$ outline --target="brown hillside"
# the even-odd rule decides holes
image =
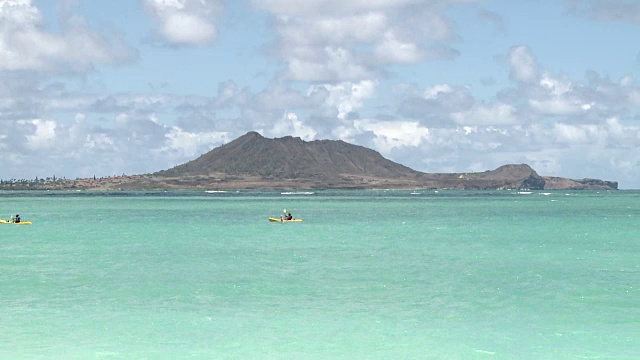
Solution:
[[[363,176],[394,179],[417,176],[418,172],[384,158],[376,151],[341,141],[323,140],[307,142],[290,136],[277,139],[268,139],[255,132],[250,132],[233,141],[216,148],[194,160],[154,175],[171,177],[192,176],[208,176],[216,174],[259,176],[264,179],[298,179],[303,178],[326,179],[338,179],[345,176]]]
[[[476,173],[450,173],[444,174],[419,172],[384,158],[376,151],[342,141],[322,140],[308,142],[290,136],[273,139],[266,138],[255,132],[250,132],[233,141],[216,148],[194,160],[167,170],[150,175],[143,181],[131,182],[131,187],[162,188],[275,189],[330,189],[365,188],[462,189],[474,190],[489,189],[543,189],[547,187],[545,179],[539,175],[529,166],[525,164],[502,166],[494,170]],[[617,182],[581,182],[581,188],[607,186],[617,189]],[[565,183],[552,179],[553,188],[561,188]],[[575,182],[565,182],[576,189]]]

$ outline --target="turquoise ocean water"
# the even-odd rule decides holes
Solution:
[[[0,219],[17,213],[32,226],[0,225],[0,359],[444,359],[640,359],[640,191],[593,192],[518,192],[350,191],[316,191],[311,194],[282,194],[278,192],[125,192],[103,193],[75,192],[0,192]],[[293,224],[269,223],[266,218],[280,215],[284,208],[305,222]]]

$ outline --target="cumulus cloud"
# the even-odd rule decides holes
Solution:
[[[324,90],[328,93],[328,97],[326,98],[325,105],[337,111],[336,117],[341,120],[345,120],[349,114],[361,108],[366,100],[374,96],[376,88],[376,82],[369,80],[364,80],[356,83],[346,82],[334,85],[330,84],[310,86],[309,93],[312,93]]]
[[[564,121],[580,123],[600,123],[612,116],[623,115],[628,118],[633,117],[640,109],[637,97],[639,88],[631,77],[625,76],[618,80],[612,80],[592,71],[587,73],[587,81],[581,81],[572,79],[566,75],[555,75],[545,70],[539,69],[540,74],[536,80],[528,83],[520,83],[517,88],[504,91],[500,94],[501,101],[509,103],[521,110],[518,112],[529,121],[544,121],[550,118],[560,119]]]
[[[54,119],[34,119],[18,121],[7,130],[12,135],[7,137],[7,146],[2,153],[13,160],[3,170],[18,174],[27,172],[26,177],[31,178],[35,175],[44,176],[56,174],[73,174],[86,177],[96,175],[100,176],[117,175],[124,173],[135,174],[165,169],[193,158],[230,139],[227,132],[212,131],[190,132],[175,126],[164,125],[161,117],[153,114],[145,117],[140,117],[121,114],[115,115],[106,127],[95,123],[88,124],[85,114],[77,114],[71,123]],[[27,170],[19,168],[24,158],[28,158],[31,165],[38,165]],[[46,157],[40,156],[43,151],[47,153]],[[0,130],[0,138],[6,136]],[[60,161],[50,161],[55,158]]]
[[[508,55],[508,59],[511,70],[511,78],[520,82],[531,82],[536,80],[538,76],[538,65],[536,60],[529,48],[526,46],[516,46],[511,49]]]
[[[447,46],[441,46],[421,47],[418,43],[411,41],[403,41],[397,38],[393,32],[386,32],[384,38],[374,49],[374,57],[382,64],[410,64],[425,60],[440,59],[452,59],[460,53],[456,50]]]
[[[206,152],[212,148],[212,144],[219,144],[225,142],[231,141],[228,132],[218,132],[214,131],[200,132],[192,132],[186,131],[180,127],[174,126],[169,129],[165,132],[164,136],[166,140],[165,144],[161,148],[154,151],[161,156],[169,153],[174,158],[182,159],[187,158],[193,159]]]
[[[538,114],[555,115],[572,115],[582,113],[589,110],[593,107],[594,103],[587,99],[592,97],[585,92],[574,88],[574,83],[569,79],[565,77],[561,78],[554,78],[545,73],[540,79],[537,87],[537,91],[533,92],[528,102],[531,108]]]
[[[370,132],[374,134],[373,144],[378,150],[384,154],[389,154],[394,148],[401,147],[419,147],[424,140],[428,140],[430,136],[430,132],[428,128],[422,127],[418,122],[404,121],[375,121],[370,119],[354,120],[354,126],[357,131],[364,132]]]
[[[158,36],[164,41],[172,45],[198,46],[197,47],[210,45],[217,36],[217,29],[214,23],[214,18],[221,10],[221,2],[218,0],[142,0],[146,8],[155,21],[155,26]]]
[[[298,118],[297,114],[287,111],[279,121],[275,122],[272,128],[267,131],[265,135],[276,137],[290,136],[299,137],[306,141],[310,141],[315,140],[317,133],[311,126],[306,125],[303,121]]]
[[[436,84],[426,88],[421,92],[414,93],[413,89],[400,104],[398,110],[401,115],[418,120],[423,124],[432,127],[449,127],[454,126],[451,115],[453,114],[471,110],[476,101],[471,93],[471,88],[467,86],[457,86],[450,84]]]
[[[42,15],[36,5],[30,0],[0,0],[0,71],[44,71],[67,72],[81,72],[90,69],[98,64],[119,64],[129,61],[135,57],[135,51],[128,47],[120,37],[102,35],[89,29],[77,15],[73,21],[62,21],[63,31],[55,33],[47,32]]]
[[[294,80],[324,82],[336,82],[378,79],[384,75],[384,66],[392,64],[407,64],[436,59],[450,59],[460,54],[448,44],[457,38],[452,24],[444,15],[444,10],[453,5],[471,1],[444,1],[426,2],[422,0],[391,1],[387,0],[363,1],[312,0],[308,1],[273,0],[255,0],[254,4],[272,15],[278,36],[275,54],[287,64],[287,75]]]
[[[601,144],[606,138],[604,132],[599,131],[600,129],[594,125],[583,125],[577,126],[569,124],[558,123],[554,125],[553,130],[554,135],[557,142],[569,145],[582,144]]]
[[[516,124],[518,121],[516,114],[516,108],[510,104],[498,103],[494,103],[490,104],[477,104],[469,110],[462,112],[457,112],[450,114],[454,122],[461,125],[501,125]]]
[[[518,111],[515,105],[499,101],[489,102],[476,101],[471,92],[471,88],[467,86],[456,86],[449,84],[436,84],[425,89],[421,97],[410,96],[403,101],[399,109],[401,114],[418,119],[424,124],[433,127],[471,126],[482,125],[486,126],[495,125],[514,125],[522,122],[517,115]]]
[[[48,150],[55,145],[56,135],[55,131],[56,129],[56,122],[49,120],[36,119],[29,121],[18,121],[18,125],[32,125],[34,129],[32,133],[26,136],[27,141],[26,143],[26,147],[31,150]]]
[[[321,49],[314,57],[293,57],[288,62],[289,76],[293,80],[319,82],[326,81],[349,81],[361,79],[368,79],[376,77],[374,69],[371,68],[357,60],[352,51],[346,48],[340,47],[326,47]]]
[[[308,18],[302,18],[281,16],[277,18],[280,35],[286,43],[299,44],[339,45],[354,44],[354,43],[375,41],[389,26],[389,20],[388,16],[381,12],[372,11],[359,14],[346,15],[341,17],[336,15],[323,17],[317,16]]]
[[[414,63],[425,57],[423,51],[416,43],[410,42],[404,42],[396,38],[392,31],[384,34],[384,40],[376,47],[374,53],[376,57],[385,63]]]

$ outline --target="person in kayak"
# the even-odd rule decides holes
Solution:
[[[20,215],[18,214],[17,213],[14,219],[14,223],[20,223],[21,219],[20,220]]]
[[[286,217],[285,220],[292,220],[293,218],[290,212]]]

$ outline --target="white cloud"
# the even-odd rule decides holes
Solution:
[[[604,120],[601,124],[572,124],[564,122],[557,122],[548,126],[543,126],[535,125],[525,130],[531,133],[535,142],[542,144],[549,150],[555,149],[559,150],[571,148],[577,146],[588,146],[595,150],[606,151],[614,149],[622,151],[626,151],[636,148],[640,146],[640,126],[632,124],[626,124],[622,122],[617,118],[613,117]]]
[[[580,104],[567,99],[555,98],[541,100],[529,99],[529,104],[538,114],[559,115],[565,115],[576,114],[590,109],[591,105],[587,104]]]
[[[393,33],[394,32],[387,32],[384,37],[384,39],[376,48],[374,52],[375,56],[383,63],[394,63],[398,64],[407,63],[413,63],[418,61],[425,57],[423,51],[416,43],[410,42],[403,42],[397,39]]]
[[[132,60],[134,53],[119,37],[107,37],[92,31],[85,26],[83,21],[68,21],[61,32],[52,33],[46,32],[42,15],[37,7],[29,0],[0,0],[0,70],[17,71],[25,70],[42,71],[65,71],[80,72],[88,70],[97,64],[117,64]]]
[[[27,148],[34,150],[47,150],[55,146],[56,134],[56,129],[57,125],[55,121],[49,120],[36,119],[28,121],[20,121],[17,123],[24,126],[29,124],[34,126],[34,132],[27,136]]]
[[[425,88],[424,94],[424,98],[427,99],[436,99],[442,94],[448,94],[454,92],[454,88],[451,85],[447,84],[438,84],[433,86],[426,89]]]
[[[561,143],[574,145],[577,144],[592,144],[600,142],[599,140],[603,140],[602,137],[603,133],[599,131],[598,127],[594,125],[581,125],[579,126],[559,123],[554,126],[553,132],[555,133],[555,138],[557,142]]]
[[[192,14],[178,13],[167,14],[163,21],[162,28],[160,29],[161,33],[170,43],[196,45],[207,45],[211,43],[215,35],[215,29],[212,24],[201,18]]]
[[[455,32],[453,24],[441,13],[442,8],[436,7],[423,6],[418,8],[414,7],[409,7],[400,11],[399,15],[402,20],[396,22],[393,29],[400,37],[420,41],[420,39],[426,39],[441,42],[446,42],[454,40],[458,37]],[[452,1],[449,5],[453,5]]]
[[[240,94],[241,99],[238,102],[244,111],[248,109],[270,116],[274,122],[282,116],[282,113],[289,111],[289,109],[308,108],[314,108],[323,104],[328,94],[326,90],[322,87],[313,87],[309,89],[306,95],[289,87],[288,85],[278,82],[274,82],[258,93],[254,95],[248,94]]]
[[[375,136],[373,142],[378,150],[383,153],[388,153],[395,148],[400,147],[418,147],[426,140],[430,139],[430,133],[429,128],[421,127],[418,122],[402,121],[377,121],[366,119],[354,121],[354,126],[358,131],[365,132],[372,132]]]
[[[436,84],[428,87],[422,91],[410,89],[405,95],[407,97],[400,103],[398,111],[403,116],[419,120],[423,125],[427,125],[432,128],[450,127],[454,125],[454,119],[462,120],[464,118],[470,116],[470,113],[477,104],[472,94],[470,86],[460,86],[443,83],[445,84]]]
[[[87,135],[86,147],[90,150],[96,150],[109,151],[113,148],[114,143],[113,139],[106,134],[102,133],[95,133]]]
[[[273,128],[268,131],[269,136],[277,137],[290,136],[299,137],[303,140],[308,141],[314,140],[317,134],[315,130],[311,127],[306,125],[298,118],[297,114],[290,112],[286,112],[280,121],[278,121],[274,124]]]
[[[306,18],[288,17],[282,16],[277,19],[280,33],[285,43],[289,45],[296,45],[303,46],[313,44],[318,44],[322,46],[329,44],[336,45],[344,45],[362,42],[370,42],[378,40],[389,26],[387,17],[384,13],[372,11],[360,14],[341,16],[322,16]]]
[[[572,91],[573,87],[573,83],[568,79],[557,79],[553,78],[548,74],[544,74],[540,80],[540,86],[545,89],[549,91],[549,93],[555,96],[561,96]]]
[[[443,14],[448,7],[473,1],[444,1],[404,0],[346,1],[324,0],[294,1],[288,0],[254,0],[255,5],[273,15],[278,36],[274,47],[278,49],[275,53],[287,64],[289,78],[295,80],[325,82],[356,81],[366,79],[378,79],[384,75],[386,64],[406,64],[435,59],[449,59],[458,55],[457,51],[445,44],[457,39],[452,24]]]
[[[326,100],[326,105],[337,110],[337,118],[341,120],[345,120],[348,114],[361,108],[364,102],[375,94],[376,86],[376,82],[368,80],[364,80],[356,83],[350,82],[346,82],[334,85],[329,84],[317,85],[311,87],[309,91],[310,93],[318,91],[318,89],[325,89],[330,94]]]
[[[500,103],[494,103],[492,104],[478,104],[469,110],[467,111],[451,113],[451,117],[454,122],[461,125],[503,125],[516,124],[518,121],[516,117],[516,108],[510,104]]]
[[[210,45],[217,36],[217,29],[213,21],[221,6],[218,0],[143,0],[144,4],[153,17],[156,22],[156,30],[159,36],[165,41],[172,45],[205,46]]]
[[[619,80],[611,80],[595,71],[586,72],[587,81],[575,80],[565,74],[553,74],[548,70],[541,67],[535,62],[535,58],[528,48],[524,47],[512,48],[510,60],[512,60],[511,75],[513,79],[519,81],[518,87],[499,92],[501,100],[515,107],[522,121],[531,122],[541,122],[548,121],[552,117],[554,122],[559,120],[574,123],[599,124],[608,118],[618,116],[626,120],[630,119],[639,115],[640,103],[640,90],[630,75],[622,75]]]
[[[530,85],[531,92],[528,104],[536,113],[546,115],[570,115],[583,114],[587,111],[591,110],[596,104],[594,94],[599,90],[593,91],[587,90],[582,84],[576,84],[566,77],[559,78],[553,78],[547,72],[541,76],[538,86]]]
[[[370,79],[376,76],[373,71],[362,64],[356,59],[351,51],[346,48],[340,47],[325,47],[318,55],[312,58],[293,57],[288,62],[289,73],[292,80],[307,81],[345,81],[363,79]]]
[[[536,80],[538,76],[538,65],[535,58],[527,46],[516,46],[511,49],[508,55],[508,59],[511,70],[511,77],[515,80],[521,82],[532,82]]]
[[[205,132],[199,133],[189,132],[175,126],[170,128],[168,132],[164,135],[166,139],[166,145],[155,152],[161,155],[166,152],[176,152],[180,154],[180,157],[187,158],[194,158],[202,154],[202,153],[210,150],[212,144],[218,144],[234,139],[229,139],[229,132]]]
[[[41,20],[41,15],[37,8],[31,4],[31,0],[2,0],[0,3],[0,19],[2,19],[3,27],[8,26],[23,26],[27,27],[40,22]]]
[[[628,97],[631,104],[636,107],[639,108],[640,108],[640,89],[634,89],[628,93]]]

